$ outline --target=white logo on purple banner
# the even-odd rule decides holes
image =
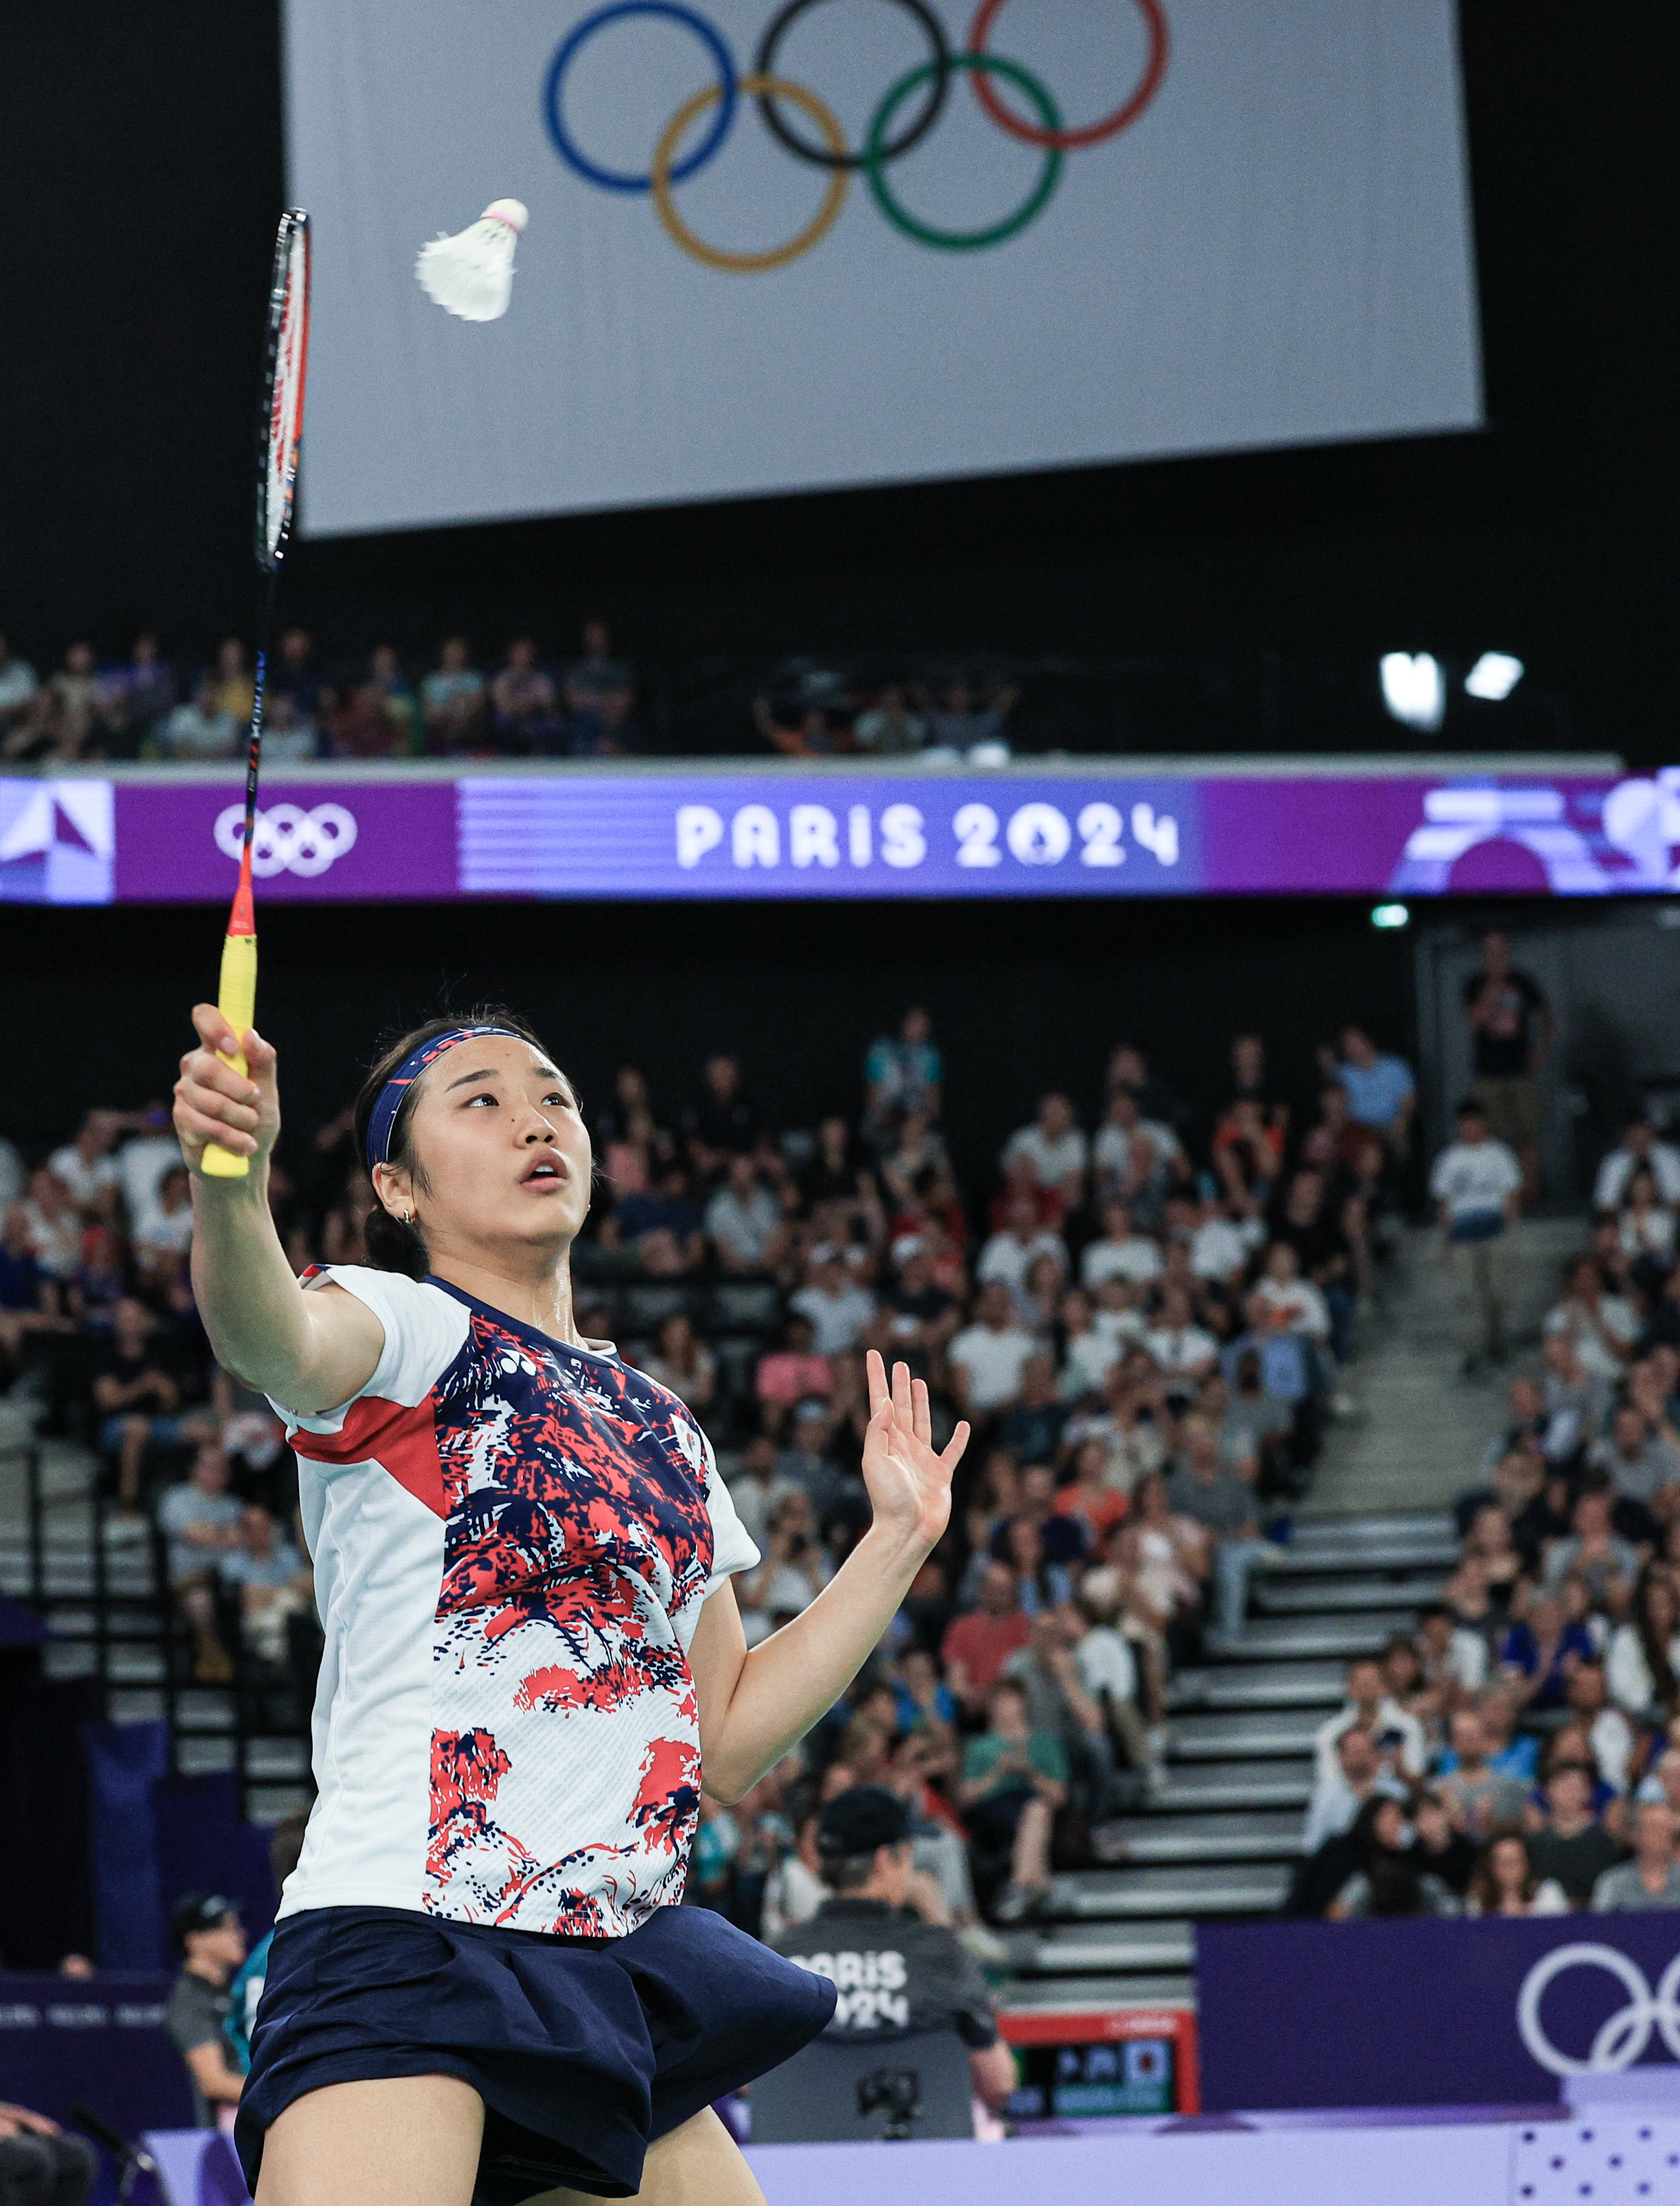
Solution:
[[[1537,2063],[1558,2077],[1620,2072],[1632,2066],[1646,2052],[1654,2027],[1677,2060],[1680,2059],[1680,1953],[1665,1968],[1653,1995],[1645,1974],[1629,1957],[1605,1944],[1575,1942],[1555,1948],[1528,1970],[1519,1990],[1516,2020],[1525,2047]],[[1585,2059],[1563,2054],[1550,2042],[1540,2018],[1540,2003],[1546,1990],[1559,1975],[1576,1966],[1599,1968],[1613,1976],[1628,1993],[1628,2003],[1610,2015],[1599,2027]]]
[[[258,878],[271,878],[285,871],[308,879],[323,873],[356,844],[359,830],[354,815],[337,802],[325,802],[307,811],[291,802],[281,802],[255,814],[251,870]],[[223,809],[215,821],[214,837],[218,848],[237,863],[243,844],[243,806],[236,803]]]

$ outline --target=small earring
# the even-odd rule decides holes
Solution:
[[[411,1211],[403,1214],[402,1222],[407,1226],[412,1227],[414,1223],[414,1213]]]

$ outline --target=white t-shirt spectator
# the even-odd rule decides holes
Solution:
[[[1102,1330],[1094,1326],[1081,1334],[1069,1336],[1066,1346],[1063,1392],[1069,1398],[1102,1391],[1123,1351],[1119,1337],[1114,1333]]]
[[[762,1266],[781,1222],[780,1207],[763,1186],[755,1186],[745,1201],[727,1183],[711,1196],[704,1213],[705,1232],[738,1263],[747,1267]]]
[[[1135,1233],[1122,1242],[1105,1238],[1087,1244],[1081,1261],[1081,1276],[1085,1284],[1093,1291],[1110,1278],[1118,1277],[1135,1285],[1147,1285],[1159,1277],[1165,1266],[1159,1244],[1147,1236]]]
[[[1045,1229],[1022,1243],[1012,1231],[1000,1231],[989,1237],[980,1252],[976,1268],[976,1279],[980,1285],[999,1279],[1016,1295],[1019,1295],[1030,1267],[1043,1255],[1055,1257],[1064,1276],[1069,1267],[1067,1249],[1060,1236]]]
[[[52,1153],[48,1160],[50,1169],[67,1189],[80,1208],[89,1208],[118,1178],[117,1165],[109,1154],[98,1156],[90,1166],[74,1143],[67,1143]]]
[[[1547,1334],[1568,1337],[1588,1377],[1613,1386],[1620,1381],[1625,1355],[1630,1351],[1641,1332],[1641,1320],[1635,1306],[1625,1297],[1603,1293],[1597,1304],[1597,1325],[1593,1324],[1584,1307],[1570,1297],[1553,1307],[1544,1320],[1543,1331]]]
[[[1385,1696],[1378,1704],[1376,1720],[1369,1726],[1380,1746],[1392,1735],[1398,1734],[1400,1741],[1397,1759],[1402,1774],[1415,1781],[1422,1776],[1427,1757],[1425,1737],[1420,1722],[1391,1697]],[[1323,1782],[1341,1773],[1335,1749],[1343,1732],[1354,1727],[1359,1720],[1357,1708],[1350,1702],[1319,1727],[1314,1737],[1319,1779]]]
[[[116,1161],[130,1219],[137,1219],[156,1207],[157,1191],[164,1172],[184,1161],[174,1135],[160,1133],[133,1136],[119,1151]]]
[[[1302,1853],[1310,1856],[1329,1839],[1341,1835],[1350,1827],[1366,1798],[1375,1793],[1404,1800],[1408,1791],[1403,1782],[1379,1774],[1367,1795],[1357,1794],[1349,1784],[1338,1762],[1333,1762],[1328,1773],[1320,1772],[1310,1800],[1302,1841]]]
[[[976,1323],[956,1333],[950,1345],[947,1360],[959,1366],[968,1377],[969,1404],[975,1412],[983,1414],[1011,1401],[1019,1392],[1022,1368],[1027,1360],[1040,1350],[1034,1335],[1015,1324],[995,1331]]]
[[[1219,1345],[1213,1335],[1193,1323],[1181,1327],[1153,1327],[1144,1334],[1143,1345],[1159,1368],[1171,1376],[1192,1375],[1216,1360]]]
[[[190,1481],[166,1488],[156,1505],[156,1518],[168,1541],[168,1568],[171,1583],[177,1585],[195,1574],[216,1570],[224,1551],[193,1543],[186,1535],[192,1529],[220,1530],[235,1529],[242,1519],[244,1505],[234,1494],[210,1494]]]
[[[1639,1213],[1630,1209],[1623,1213],[1618,1223],[1618,1242],[1622,1250],[1631,1261],[1649,1255],[1667,1267],[1675,1260],[1677,1216],[1673,1209],[1659,1206]]]
[[[1613,1211],[1620,1207],[1629,1179],[1643,1161],[1629,1149],[1620,1145],[1605,1156],[1596,1176],[1593,1201],[1595,1210]],[[1665,1205],[1680,1206],[1680,1148],[1663,1142],[1653,1142],[1648,1162],[1661,1200]]]
[[[1135,1696],[1137,1678],[1135,1658],[1123,1635],[1108,1627],[1097,1626],[1089,1631],[1073,1649],[1075,1663],[1085,1690],[1096,1699],[1105,1690],[1117,1706],[1132,1702]]]
[[[1477,1213],[1502,1213],[1507,1196],[1520,1191],[1523,1182],[1521,1169],[1513,1151],[1503,1142],[1488,1138],[1474,1142],[1455,1141],[1441,1152],[1433,1168],[1429,1183],[1432,1197],[1445,1205],[1450,1220],[1456,1223]]]
[[[846,1353],[855,1347],[874,1316],[875,1299],[867,1290],[853,1284],[837,1295],[813,1285],[801,1289],[789,1298],[789,1308],[810,1321],[813,1333],[813,1351],[826,1357]]]
[[[190,1201],[183,1202],[174,1213],[168,1213],[155,1202],[140,1215],[135,1221],[133,1237],[137,1248],[156,1257],[183,1255],[190,1249],[194,1216]]]
[[[1192,1268],[1197,1278],[1223,1281],[1246,1266],[1253,1251],[1264,1237],[1264,1228],[1255,1220],[1240,1225],[1226,1216],[1215,1215],[1197,1226],[1190,1243]]]
[[[1638,1631],[1631,1623],[1623,1623],[1611,1636],[1606,1659],[1606,1684],[1611,1697],[1622,1710],[1639,1721],[1649,1720],[1656,1702],[1656,1688]],[[1680,1633],[1670,1640],[1667,1653],[1671,1670],[1680,1678]]]
[[[1159,1122],[1141,1118],[1129,1129],[1105,1124],[1095,1136],[1091,1154],[1099,1176],[1105,1182],[1120,1187],[1129,1182],[1133,1166],[1134,1144],[1141,1144],[1147,1159],[1141,1175],[1147,1181],[1165,1175],[1182,1156],[1179,1142],[1171,1128]]]
[[[1002,1161],[1005,1172],[1022,1157],[1029,1160],[1035,1180],[1042,1189],[1057,1189],[1075,1174],[1082,1175],[1087,1166],[1089,1149],[1085,1133],[1075,1126],[1052,1141],[1035,1122],[1014,1132],[1004,1149]]]
[[[1254,1295],[1275,1317],[1280,1316],[1285,1328],[1320,1341],[1328,1339],[1331,1321],[1322,1292],[1312,1283],[1299,1278],[1285,1285],[1266,1277],[1256,1285]]]

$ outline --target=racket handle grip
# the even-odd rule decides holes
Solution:
[[[224,939],[217,1006],[236,1035],[242,1038],[252,1025],[254,1015],[257,970],[257,943],[255,934],[229,933]],[[212,1141],[203,1151],[200,1169],[206,1176],[232,1179],[248,1176],[251,1160]],[[245,1056],[241,1050],[223,1056],[223,1061],[242,1074],[248,1070]]]

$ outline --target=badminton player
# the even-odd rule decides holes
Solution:
[[[835,1701],[869,1654],[944,1525],[967,1427],[935,1452],[925,1386],[873,1356],[863,1470],[874,1520],[829,1586],[801,1617],[748,1653],[730,1578],[756,1561],[696,1422],[677,1398],[576,1330],[568,1257],[590,1206],[592,1148],[571,1086],[528,1027],[502,1012],[420,1028],[387,1053],[364,1085],[355,1120],[377,1198],[366,1230],[368,1263],[293,1277],[270,1216],[265,1167],[279,1125],[276,1051],[202,1004],[176,1093],[175,1124],[194,1175],[198,1308],[222,1363],[272,1398],[293,1443],[325,1640],[313,1726],[317,1796],[298,1869],[286,1881],[238,2123],[239,2151],[259,2206],[491,2206],[582,2193],[683,2206],[749,2206],[762,2197],[710,2102],[789,2056],[830,2018],[835,1991],[682,1896],[700,1789],[736,1801]],[[247,1178],[205,1178],[199,1164],[211,1140],[253,1160]],[[222,1060],[242,1040],[249,1076]]]

